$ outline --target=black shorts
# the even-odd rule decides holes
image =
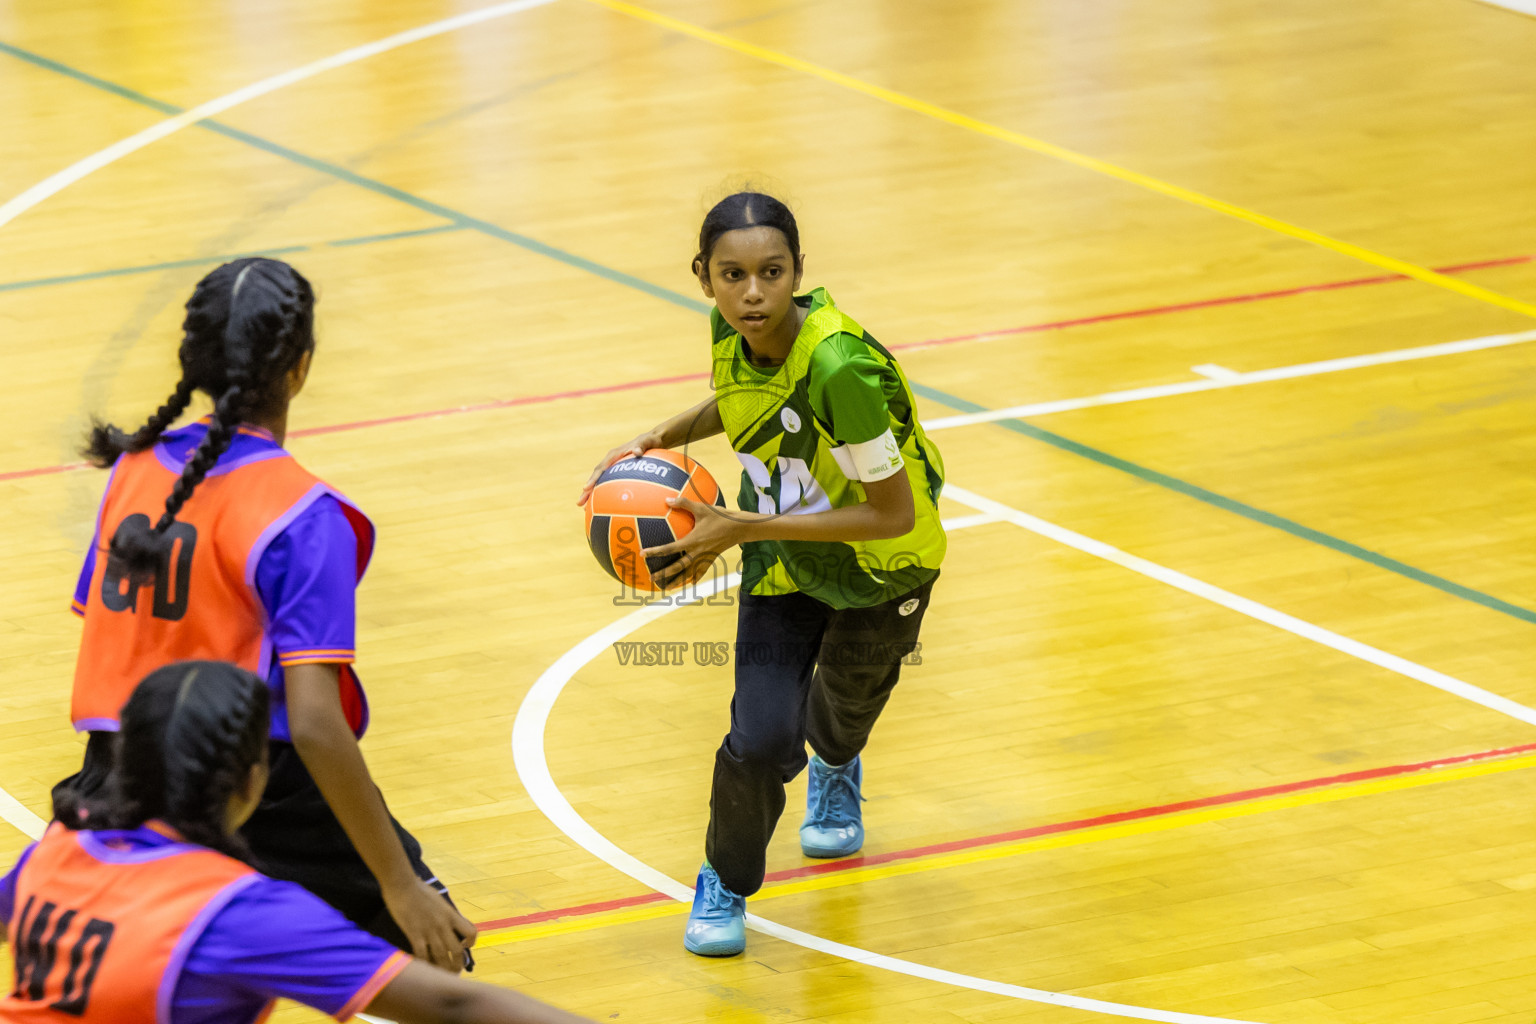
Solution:
[[[297,883],[332,906],[359,927],[409,953],[409,942],[386,908],[378,882],[360,856],[292,745],[276,741],[269,743],[269,780],[259,807],[240,831],[253,855],[254,866],[270,877]],[[112,766],[115,734],[91,732],[81,771],[58,783],[53,790],[54,805],[67,789],[83,800],[107,799],[106,783]],[[452,902],[446,888],[423,861],[420,843],[391,814],[390,821],[416,875]],[[466,965],[472,968],[473,959],[466,950]]]
[[[268,876],[302,885],[364,929],[409,952],[409,944],[385,907],[380,886],[352,843],[292,745],[274,740],[269,746],[270,777],[259,807],[240,831],[254,855],[256,867]],[[417,876],[447,896],[446,890],[423,860],[420,843],[391,814],[390,821]]]

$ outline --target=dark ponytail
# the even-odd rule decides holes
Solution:
[[[180,354],[183,376],[170,400],[133,436],[100,422],[93,425],[84,453],[95,465],[106,467],[122,454],[147,449],[187,407],[193,390],[201,390],[215,400],[207,433],[185,465],[153,528],[141,517],[126,518],[109,542],[111,571],[138,586],[152,581],[172,542],[167,534],[181,509],[227,448],[239,424],[251,416],[274,411],[288,398],[282,387],[285,376],[313,346],[313,291],[305,279],[285,263],[263,258],[247,258],[223,265],[202,279],[188,303]]]
[[[730,231],[748,227],[761,226],[775,228],[783,234],[797,269],[801,264],[800,242],[797,223],[793,214],[784,203],[767,194],[745,190],[729,196],[717,203],[706,216],[700,231],[699,250],[693,262],[694,274],[707,275],[710,257],[720,236]]]
[[[167,823],[189,841],[246,861],[250,854],[241,836],[224,833],[227,803],[262,758],[268,735],[269,698],[266,684],[252,673],[225,662],[191,661],[164,666],[145,677],[123,708],[112,768],[102,801],[83,800],[73,793],[62,793],[55,806],[58,819],[70,829],[130,829],[155,819]]]

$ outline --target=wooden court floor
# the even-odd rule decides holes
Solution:
[[[1469,0],[1078,2],[1038,0],[524,0],[475,16],[483,0],[0,0],[0,559],[0,859],[9,864],[80,752],[65,716],[78,627],[67,606],[104,480],[73,453],[90,412],[139,422],[171,389],[180,306],[201,274],[236,253],[281,254],[318,284],[321,345],[289,447],[373,514],[382,539],[360,597],[362,674],[375,706],[365,752],[391,804],[482,931],[481,974],[602,1020],[779,1022],[1238,1021],[1265,1024],[1528,1024],[1536,1015],[1536,431],[1536,19]],[[755,912],[768,923],[741,959],[704,962],[682,951],[679,894],[701,859],[711,755],[726,725],[730,670],[693,655],[733,636],[729,594],[689,607],[624,606],[583,545],[575,494],[598,454],[704,395],[706,307],[686,269],[702,212],[743,180],[780,191],[800,213],[808,275],[901,357],[948,465],[951,547],[921,650],[867,751],[865,856],[810,873],[795,844],[797,780]],[[682,664],[640,665],[630,642],[674,645]],[[735,460],[717,442],[697,454],[727,482]]]

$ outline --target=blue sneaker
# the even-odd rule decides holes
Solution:
[[[685,931],[684,944],[687,950],[697,955],[715,957],[733,956],[742,953],[745,947],[745,898],[726,889],[715,871],[707,862],[701,868],[697,878],[693,903]]]
[[[861,760],[857,758],[842,767],[834,768],[813,754],[810,759],[806,817],[800,829],[802,852],[809,857],[826,858],[841,857],[857,852],[862,846],[864,834],[860,804],[862,800],[860,789],[862,779]]]

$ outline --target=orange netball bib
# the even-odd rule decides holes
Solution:
[[[274,447],[216,466],[183,507],[168,533],[171,545],[152,585],[134,587],[110,571],[106,550],[98,550],[84,614],[85,623],[74,682],[71,713],[76,730],[117,730],[120,709],[144,675],[169,663],[184,660],[223,660],[268,678],[273,651],[265,630],[265,614],[256,587],[256,568],[267,547],[303,511],[326,493],[338,499],[357,536],[359,578],[371,555],[374,529],[363,512],[300,466],[284,449]],[[100,537],[104,548],[123,521],[136,517],[153,526],[182,470],[158,445],[147,451],[122,456],[115,467],[101,508]],[[364,697],[351,669],[342,672],[342,702],[355,732],[361,735],[366,716]]]
[[[73,832],[54,822],[17,877],[15,910],[9,932],[15,966],[14,987],[0,1002],[0,1023],[17,1024],[80,1022],[87,1024],[133,1024],[169,1020],[169,1008],[183,964],[208,922],[236,893],[262,877],[248,866],[222,854],[182,842],[145,849],[115,849],[94,832]]]

